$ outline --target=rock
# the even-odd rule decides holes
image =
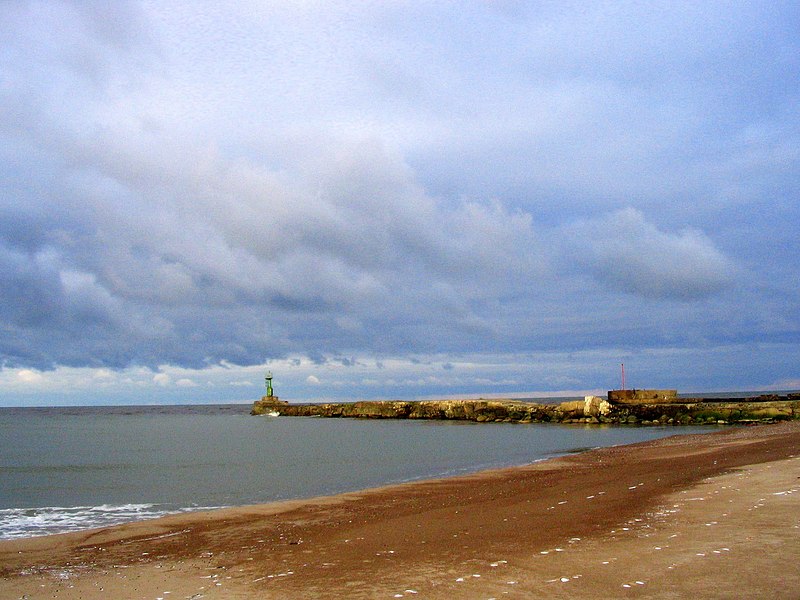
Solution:
[[[585,396],[584,403],[584,414],[595,417],[609,414],[613,410],[613,406],[608,401],[601,397],[595,396]]]
[[[594,424],[603,423],[618,423],[650,425],[663,424],[750,423],[764,420],[771,421],[800,418],[800,400],[789,400],[786,395],[775,401],[760,399],[756,401],[726,399],[722,401],[697,399],[685,402],[626,404],[617,405],[597,396],[587,396],[581,401],[564,402],[556,405],[503,400],[381,401],[364,401],[351,403],[289,404],[274,397],[264,397],[254,403],[251,414],[261,414],[276,411],[285,416],[301,416],[366,418],[471,420],[482,423],[487,422],[554,422]]]

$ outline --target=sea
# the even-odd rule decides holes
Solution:
[[[34,408],[0,408],[0,540],[89,529],[183,512],[319,496],[420,479],[444,477],[492,468],[525,464],[591,448],[633,443],[676,434],[708,432],[714,427],[650,427],[505,423],[485,424],[445,421],[335,419],[249,416],[250,405],[132,406]]]

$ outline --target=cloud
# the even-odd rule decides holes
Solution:
[[[231,381],[227,384],[233,387],[251,387],[255,385],[256,385],[253,381],[243,380],[238,380],[234,381]]]
[[[35,384],[40,383],[43,379],[42,374],[28,369],[22,369],[17,372],[17,376],[18,380],[24,383],[29,384]]]
[[[310,375],[306,377],[306,383],[313,385],[318,385],[320,384],[320,380],[317,376],[311,375]]]
[[[215,365],[249,366],[290,357],[328,368],[344,367],[372,382],[360,364],[449,353],[441,365],[459,365],[465,355],[596,349],[619,339],[650,348],[796,339],[800,310],[792,282],[798,280],[798,162],[797,73],[793,7],[730,6],[725,18],[704,6],[521,5],[342,4],[308,7],[279,3],[250,7],[115,3],[113,8],[56,1],[13,5],[0,17],[4,81],[0,89],[0,360],[4,369],[57,370],[61,368],[151,369],[166,390]],[[453,381],[458,370],[441,366],[414,381]],[[519,372],[495,381],[519,380]]]
[[[598,281],[608,288],[635,294],[646,298],[692,300],[706,297],[722,291],[732,282],[735,270],[732,262],[717,249],[711,240],[700,231],[688,228],[674,234],[663,232],[647,221],[639,210],[628,208],[596,219],[581,221],[566,228],[566,245],[574,260],[591,274]]]

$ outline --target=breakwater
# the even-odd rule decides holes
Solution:
[[[251,414],[256,415],[276,413],[282,416],[298,416],[336,418],[461,420],[481,423],[494,422],[537,423],[541,422],[656,425],[739,424],[800,419],[800,393],[782,396],[771,395],[748,398],[690,398],[662,403],[613,402],[597,396],[588,396],[583,400],[564,402],[557,404],[543,404],[510,400],[497,400],[367,401],[346,403],[292,404],[273,401],[267,396],[254,403]]]

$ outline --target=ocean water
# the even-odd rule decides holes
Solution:
[[[482,424],[434,421],[251,417],[248,405],[183,406],[0,408],[0,539],[65,532],[160,516],[169,513],[317,496],[418,479],[453,475],[495,467],[525,464],[582,449],[631,443],[676,434],[712,430],[707,427],[626,427],[541,424]]]

